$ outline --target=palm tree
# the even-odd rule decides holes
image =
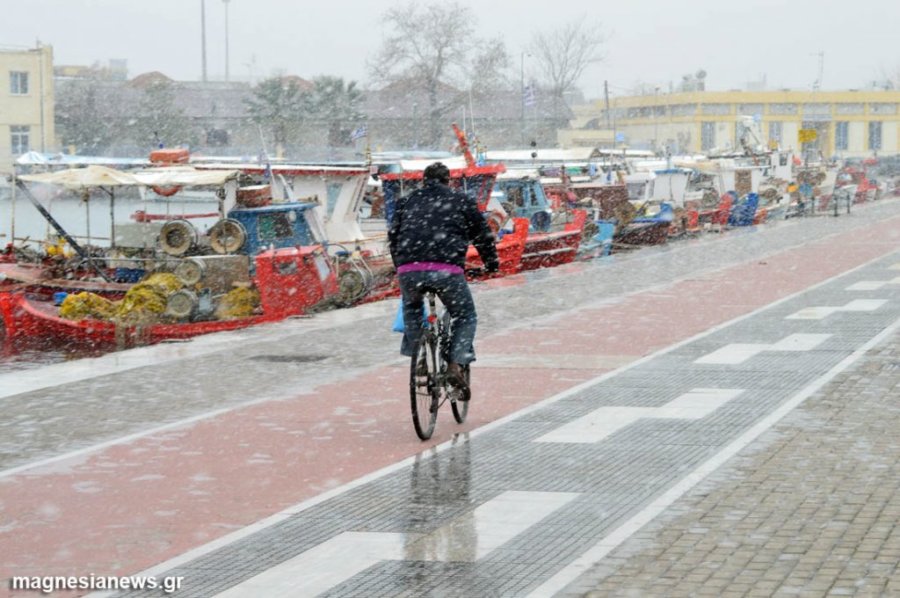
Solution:
[[[261,81],[253,90],[253,97],[245,101],[252,121],[257,124],[270,130],[276,144],[283,146],[296,135],[310,111],[310,91],[306,88],[308,83],[297,77],[275,77]]]
[[[349,142],[350,131],[365,117],[360,110],[360,105],[363,99],[363,95],[354,81],[346,83],[343,78],[331,76],[321,76],[313,79],[314,88],[311,93],[311,107],[316,119],[327,127],[327,137],[329,147],[345,145]]]

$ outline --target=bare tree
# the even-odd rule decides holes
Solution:
[[[117,140],[127,136],[127,128],[123,114],[124,103],[119,89],[94,78],[90,78],[63,82],[57,86],[56,123],[63,145],[74,146],[76,152],[98,155],[105,151]]]
[[[543,82],[557,101],[561,100],[565,93],[573,89],[585,70],[590,64],[601,61],[603,57],[600,51],[606,37],[598,24],[591,23],[582,17],[552,31],[535,33],[532,38],[530,52],[535,57],[544,80]]]
[[[383,17],[387,30],[381,49],[369,66],[385,84],[400,83],[407,89],[419,88],[425,92],[428,106],[428,143],[434,146],[441,137],[442,120],[449,109],[459,102],[459,97],[441,102],[447,94],[459,96],[461,89],[471,89],[473,84],[485,84],[485,71],[502,68],[506,53],[500,40],[485,42],[474,37],[476,18],[471,9],[454,1],[449,3],[421,5],[413,2],[389,9]]]

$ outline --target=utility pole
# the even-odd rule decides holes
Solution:
[[[604,79],[604,93],[606,113],[606,119],[607,129],[611,128],[611,119],[609,98],[608,81]]]
[[[228,15],[228,5],[231,0],[223,0],[225,7],[225,81],[228,82],[229,80],[229,26]]]
[[[208,82],[207,71],[206,37],[205,8],[205,0],[201,0],[201,34],[202,56],[202,82]]]
[[[521,82],[520,93],[521,115],[521,144],[523,148],[525,145],[525,91],[524,66],[524,61],[525,53],[523,50],[520,54],[520,72]]]

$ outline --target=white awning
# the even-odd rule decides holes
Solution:
[[[59,185],[71,189],[82,189],[91,187],[134,186],[221,186],[238,176],[238,170],[199,170],[189,167],[169,167],[125,172],[102,166],[95,166],[30,175],[23,175],[17,178],[25,181]]]
[[[126,186],[138,186],[142,185],[132,174],[99,165],[95,165],[84,168],[70,169],[53,172],[30,175],[24,175],[17,177],[25,181],[59,185],[71,189],[82,189],[91,187]]]

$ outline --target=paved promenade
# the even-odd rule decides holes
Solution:
[[[900,364],[900,201],[867,205],[848,216],[790,221],[484,283],[476,288],[480,327],[470,420],[460,427],[443,411],[433,441],[419,443],[408,417],[407,364],[396,356],[399,337],[389,332],[396,300],[247,330],[0,376],[0,577],[57,575],[154,575],[184,578],[178,596],[265,596],[688,595],[898,595],[900,547],[898,483]]]

